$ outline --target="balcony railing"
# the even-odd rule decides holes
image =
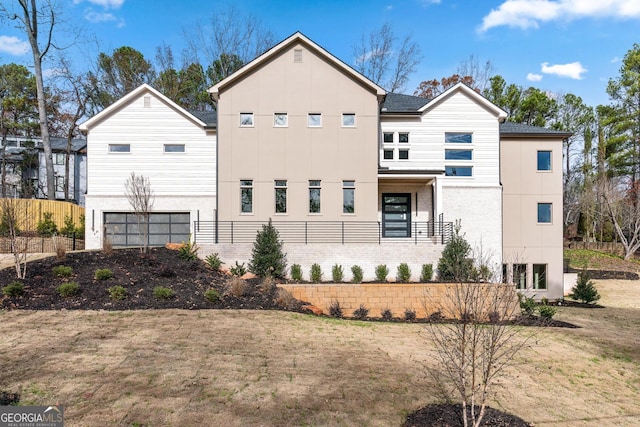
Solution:
[[[453,223],[441,221],[412,222],[410,237],[383,237],[383,223],[374,221],[272,221],[273,226],[278,230],[280,238],[284,243],[300,243],[304,244],[325,243],[345,244],[354,243],[362,243],[383,244],[399,242],[446,244],[450,239],[453,233]],[[216,222],[212,221],[194,221],[194,242],[202,244],[229,243],[251,243],[255,241],[256,234],[268,222],[252,221],[220,221]]]

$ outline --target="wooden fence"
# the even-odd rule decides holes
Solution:
[[[20,227],[23,231],[35,231],[37,224],[44,219],[44,214],[48,212],[52,213],[52,219],[56,224],[59,230],[64,227],[64,221],[65,217],[70,216],[77,228],[81,225],[80,217],[85,214],[85,208],[68,202],[37,199],[8,199],[14,201],[19,209],[25,212],[20,216],[24,222]],[[0,205],[1,207],[5,199],[0,199]]]

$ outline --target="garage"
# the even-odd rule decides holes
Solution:
[[[168,213],[149,213],[149,224],[141,224],[148,227],[147,237],[149,246],[162,246],[170,242],[176,243],[189,241],[190,237],[190,213],[186,212],[172,212]],[[140,240],[141,236],[138,229],[138,220],[135,214],[123,212],[119,213],[113,212],[104,214],[105,235],[114,247],[121,247],[140,246]]]

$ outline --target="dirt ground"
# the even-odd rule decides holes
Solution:
[[[345,321],[287,312],[224,310],[168,310],[120,311],[0,311],[0,391],[21,393],[21,404],[63,403],[68,426],[190,426],[194,425],[263,426],[313,425],[318,426],[400,426],[409,412],[439,399],[437,388],[425,371],[434,367],[431,347],[423,325]],[[581,329],[553,328],[538,329],[530,346],[518,355],[518,365],[511,368],[496,390],[491,406],[514,414],[538,426],[611,426],[640,425],[640,282],[608,280],[596,282],[601,293],[601,309],[561,307],[557,318],[580,325]]]

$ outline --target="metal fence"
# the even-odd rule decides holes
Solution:
[[[85,246],[85,240],[76,238],[75,234],[71,237],[56,236],[54,237],[30,236],[22,236],[18,237],[17,246],[19,248],[24,248],[29,253],[55,253],[58,247],[63,247],[65,251],[84,250]],[[11,240],[6,237],[0,237],[0,253],[12,253]]]
[[[278,230],[280,238],[284,243],[300,243],[304,244],[325,243],[347,244],[352,243],[364,243],[381,244],[401,242],[444,244],[449,241],[453,233],[453,223],[441,221],[411,222],[410,237],[384,237],[382,222],[367,221],[272,221],[273,226]],[[204,244],[227,243],[250,243],[255,241],[256,234],[268,222],[252,221],[194,221],[194,242]]]

